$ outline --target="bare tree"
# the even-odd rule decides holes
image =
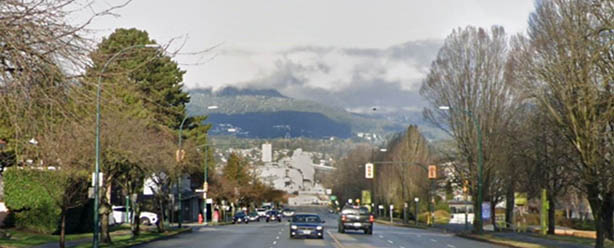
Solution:
[[[567,169],[577,174],[582,188],[587,195],[596,222],[597,236],[595,247],[603,247],[605,234],[612,239],[612,214],[614,191],[613,183],[614,169],[611,165],[613,141],[614,99],[612,95],[612,83],[614,78],[613,41],[611,19],[612,1],[572,1],[555,0],[539,2],[529,21],[528,38],[518,37],[515,41],[512,59],[516,60],[515,76],[519,83],[546,109],[549,116],[556,124],[555,126],[576,151],[580,162],[570,164]]]
[[[447,38],[436,59],[432,64],[428,75],[421,88],[421,93],[429,102],[433,109],[425,109],[425,117],[445,130],[450,130],[451,135],[457,143],[457,149],[467,163],[455,163],[455,171],[460,179],[467,179],[471,182],[476,182],[478,175],[477,166],[478,150],[477,137],[480,130],[483,138],[483,148],[484,162],[483,179],[486,199],[490,198],[492,206],[499,200],[502,192],[499,188],[502,183],[497,174],[497,168],[508,163],[505,131],[511,123],[520,105],[512,87],[505,79],[504,75],[506,67],[507,45],[506,35],[502,27],[494,26],[488,31],[481,28],[470,27],[454,30]],[[476,211],[481,211],[481,203],[477,201],[477,183],[472,183],[470,189]],[[440,106],[451,106],[451,111],[436,110]],[[482,230],[478,225],[477,218],[474,224],[474,230]],[[472,117],[476,119],[480,129],[474,124]]]

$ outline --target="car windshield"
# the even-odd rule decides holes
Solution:
[[[315,215],[297,215],[292,218],[292,222],[307,223],[321,223],[321,220],[319,216]]]
[[[255,212],[252,212],[248,215],[251,216],[256,216],[259,215]]]

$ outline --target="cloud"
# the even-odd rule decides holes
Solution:
[[[316,101],[345,108],[354,112],[364,112],[360,109],[369,109],[373,106],[378,106],[390,109],[399,109],[410,110],[419,109],[425,104],[418,92],[421,83],[428,72],[429,66],[441,45],[442,41],[412,41],[382,49],[346,48],[309,46],[297,47],[275,53],[273,66],[260,65],[260,72],[255,79],[242,81],[239,86],[250,88],[271,88],[279,90],[284,95],[296,98]]]

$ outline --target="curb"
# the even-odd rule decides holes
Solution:
[[[401,227],[412,228],[422,229],[426,229],[429,227],[423,226],[409,225],[405,224],[395,223],[391,223],[388,221],[379,220],[375,220],[375,223],[386,225]]]
[[[472,235],[470,235],[459,233],[454,236],[481,242],[499,245],[507,247],[516,248],[527,248],[524,246],[519,246],[506,243],[507,242],[492,240],[488,239],[479,237]],[[544,247],[546,246],[538,245]],[[537,245],[539,244],[534,244]]]
[[[138,246],[143,245],[157,241],[164,240],[172,238],[181,234],[187,233],[191,233],[193,231],[192,228],[186,228],[183,230],[181,230],[176,233],[166,236],[161,237],[143,242],[138,244],[131,245],[130,247],[134,246]]]

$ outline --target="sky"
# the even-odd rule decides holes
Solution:
[[[470,25],[484,27],[501,24],[509,35],[525,31],[529,14],[535,9],[533,0],[286,0],[175,0],[134,0],[125,7],[115,11],[118,15],[98,18],[90,25],[95,39],[100,39],[118,28],[136,28],[145,30],[159,43],[171,43],[171,49],[181,49],[181,53],[174,58],[186,72],[183,84],[188,88],[219,88],[228,86],[277,89],[286,96],[317,101],[342,107],[354,112],[363,112],[371,106],[382,106],[391,109],[419,110],[424,104],[418,92],[430,64],[446,36],[455,28]],[[94,6],[96,10],[120,3],[122,0],[98,0]],[[214,48],[205,54],[192,53]]]

